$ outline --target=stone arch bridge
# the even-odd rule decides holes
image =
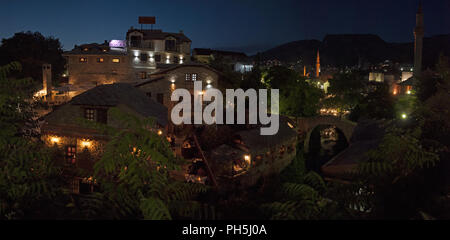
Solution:
[[[311,133],[317,126],[324,125],[330,125],[335,126],[343,133],[346,138],[347,142],[350,142],[351,137],[356,126],[356,123],[348,120],[333,116],[316,116],[318,117],[300,118],[297,119],[297,128],[300,134],[305,135],[305,140],[304,142],[305,146],[304,148],[305,152],[308,152],[309,142]]]

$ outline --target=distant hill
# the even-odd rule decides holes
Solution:
[[[302,59],[306,65],[314,65],[318,49],[320,52],[320,56],[321,64],[325,65],[342,66],[351,66],[364,63],[378,63],[388,59],[402,63],[413,63],[413,58],[414,46],[413,42],[403,43],[390,43],[386,42],[377,35],[369,34],[335,34],[331,35],[326,35],[322,41],[316,40],[303,40],[290,42],[265,51],[259,54],[262,60],[271,60],[276,59],[283,62],[294,62]],[[428,37],[424,38],[423,61],[424,67],[434,67],[441,52],[450,57],[450,34]]]

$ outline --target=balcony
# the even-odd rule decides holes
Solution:
[[[136,48],[148,50],[154,50],[154,45],[151,43],[147,43],[139,41],[131,41],[130,44],[130,48]]]

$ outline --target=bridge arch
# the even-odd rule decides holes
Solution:
[[[355,127],[357,124],[348,120],[333,116],[316,116],[318,117],[302,118],[297,119],[297,127],[299,131],[305,134],[304,147],[304,151],[307,152],[309,151],[309,147],[310,137],[313,130],[317,127],[321,125],[329,125],[334,126],[340,130],[344,135],[348,143],[349,143]]]

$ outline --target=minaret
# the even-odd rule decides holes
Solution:
[[[422,4],[420,1],[419,5],[418,10],[416,14],[416,26],[414,30],[415,41],[414,50],[414,77],[420,76],[421,72],[422,64],[422,55],[423,43],[424,29],[424,25],[422,8]]]
[[[318,78],[320,75],[320,62],[319,49],[317,52],[316,67],[316,77]]]
[[[303,72],[303,76],[306,76],[306,66],[304,66]]]
[[[45,94],[47,95],[51,95],[52,87],[52,75],[51,64],[44,64],[42,65],[43,83],[43,90],[45,90]]]

